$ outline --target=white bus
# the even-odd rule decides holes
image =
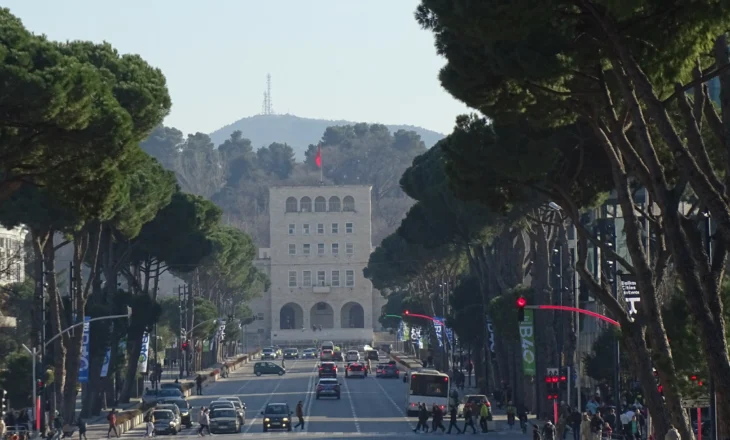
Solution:
[[[450,387],[449,375],[433,370],[427,369],[423,369],[417,372],[410,372],[408,379],[408,394],[406,400],[406,411],[409,417],[416,416],[418,412],[418,404],[425,403],[428,410],[430,413],[434,404],[438,405],[446,414],[448,410]]]

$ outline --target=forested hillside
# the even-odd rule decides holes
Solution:
[[[217,147],[207,134],[197,133],[186,136],[179,130],[171,127],[158,126],[142,144],[143,149],[158,160],[165,168],[174,171],[183,190],[212,200],[224,210],[224,222],[249,233],[260,247],[268,246],[268,187],[279,185],[319,185],[320,173],[314,162],[317,146],[309,145],[303,162],[296,160],[294,151],[290,145],[283,143],[272,143],[264,147],[257,148],[238,130]],[[373,244],[377,244],[397,228],[412,202],[400,189],[399,180],[403,172],[411,163],[414,157],[427,150],[420,136],[412,131],[399,130],[393,133],[383,124],[361,124],[327,127],[321,137],[324,182],[332,184],[372,184],[373,220]]]

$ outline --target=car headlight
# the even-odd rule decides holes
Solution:
[[[289,418],[283,418],[283,422],[288,422],[289,420]]]
[[[264,422],[270,422],[270,418],[266,418],[265,417]]]
[[[172,427],[176,426],[175,425],[175,423],[173,422],[169,422],[169,426]]]
[[[187,417],[189,414],[189,412],[185,412],[181,413],[182,417]]]

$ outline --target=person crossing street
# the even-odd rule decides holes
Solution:
[[[295,429],[301,426],[301,430],[304,430],[304,421],[303,406],[303,402],[299,401],[296,407],[296,415],[298,419],[298,423],[294,426],[294,430]]]

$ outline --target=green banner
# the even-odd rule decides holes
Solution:
[[[521,339],[523,366],[523,372],[525,376],[536,376],[535,349],[534,324],[534,310],[526,309],[524,312],[524,321],[519,324],[519,330]]]

